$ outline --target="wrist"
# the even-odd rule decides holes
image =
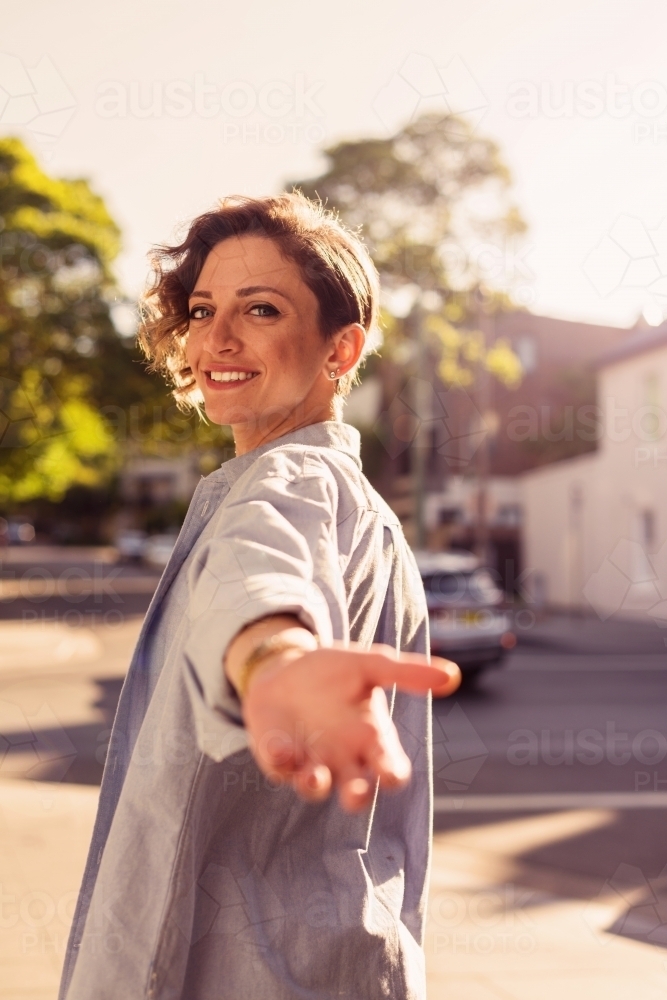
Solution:
[[[312,633],[299,620],[295,615],[275,615],[258,619],[245,625],[236,635],[229,644],[223,656],[222,665],[223,671],[233,688],[238,691],[240,672],[245,660],[260,643],[271,636],[279,634],[288,634],[289,638],[300,637],[312,642]]]
[[[306,653],[318,648],[319,644],[318,638],[305,630],[297,630],[303,634],[290,636],[289,631],[267,637],[253,647],[242,663],[238,672],[235,686],[240,697],[243,701],[247,696],[250,688],[259,675],[281,663],[285,664],[302,656]]]

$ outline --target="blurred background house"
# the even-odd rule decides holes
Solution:
[[[493,338],[506,341],[522,363],[522,380],[517,388],[489,379],[470,390],[446,385],[438,376],[436,366],[415,386],[429,393],[427,418],[420,421],[419,404],[406,389],[400,366],[385,361],[353,391],[346,408],[346,419],[362,428],[371,474],[402,522],[413,544],[421,534],[423,545],[436,551],[454,548],[477,551],[494,570],[508,593],[513,593],[522,574],[532,580],[533,595],[565,605],[584,601],[580,591],[576,601],[547,585],[544,564],[548,546],[562,552],[563,527],[560,521],[545,520],[532,483],[563,477],[569,467],[597,467],[597,449],[602,446],[598,400],[607,390],[595,380],[600,358],[626,357],[625,353],[660,336],[643,323],[629,329],[565,321],[518,311],[499,312],[493,319]],[[536,550],[535,537],[542,539],[542,547]],[[531,478],[529,470],[544,470]]]
[[[663,625],[667,624],[667,413],[663,404],[667,377],[667,323],[653,330],[638,330],[596,359],[598,443],[596,451],[527,472],[520,476],[524,510],[524,555],[542,600],[556,606],[594,609],[603,619],[616,612],[646,615]]]

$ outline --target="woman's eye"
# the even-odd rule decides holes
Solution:
[[[205,314],[211,314],[210,310],[207,306],[199,305],[193,307],[190,311],[189,315],[190,319],[196,320],[205,318]]]
[[[278,311],[274,306],[267,303],[253,305],[249,311],[255,315],[262,316],[273,316],[278,315]]]

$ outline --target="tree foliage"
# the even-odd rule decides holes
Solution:
[[[111,266],[120,246],[120,233],[102,198],[92,191],[87,181],[49,178],[19,139],[0,139],[0,500],[4,505],[42,498],[59,501],[72,486],[98,486],[108,481],[129,451],[178,451],[203,434],[177,410],[162,380],[148,373],[132,337],[119,337],[112,321],[112,310],[119,297]]]
[[[526,228],[510,197],[510,176],[494,141],[477,135],[467,122],[457,117],[427,114],[412,122],[390,138],[344,141],[325,150],[327,169],[318,177],[293,183],[309,197],[319,199],[338,212],[349,226],[360,229],[378,268],[386,294],[385,309],[391,316],[392,335],[386,338],[385,355],[410,334],[410,325],[396,317],[396,300],[412,289],[436,293],[433,321],[424,333],[440,355],[439,375],[448,384],[470,385],[479,362],[506,384],[519,384],[521,364],[508,343],[487,345],[477,325],[480,291],[489,310],[510,307],[511,276],[504,267],[508,247]]]

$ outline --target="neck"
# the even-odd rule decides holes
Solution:
[[[302,405],[286,413],[277,412],[270,420],[256,420],[232,426],[236,453],[237,457],[247,453],[284,435],[313,424],[337,419],[336,408],[332,399],[323,405],[312,405],[308,408]]]

